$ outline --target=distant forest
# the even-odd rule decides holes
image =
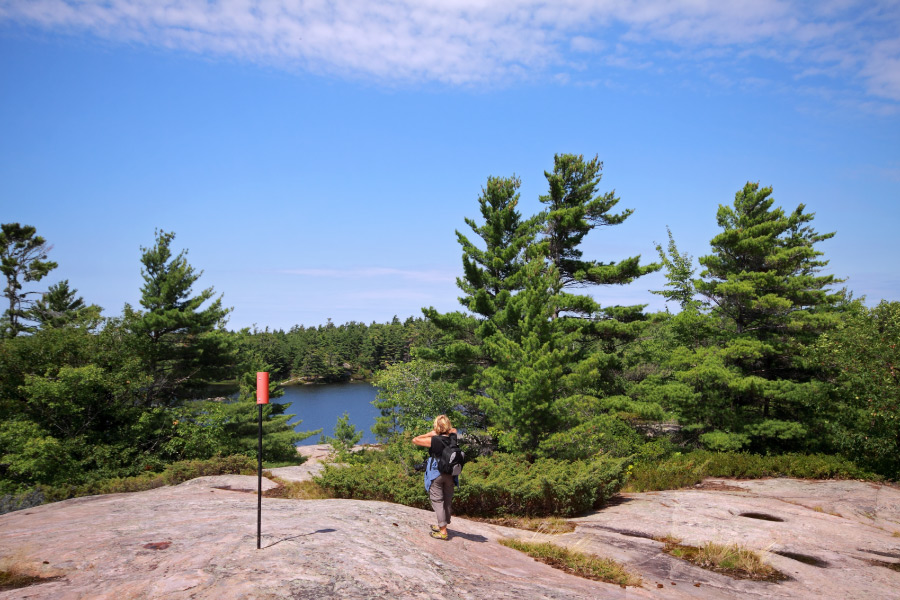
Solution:
[[[280,381],[299,380],[310,382],[334,382],[352,379],[369,380],[375,372],[393,364],[410,361],[412,346],[427,345],[438,335],[436,330],[426,319],[409,317],[403,323],[395,316],[389,324],[351,322],[336,326],[329,320],[326,324],[315,327],[294,326],[286,332],[282,330],[242,330],[236,334],[240,346],[258,355],[269,366],[273,377]]]

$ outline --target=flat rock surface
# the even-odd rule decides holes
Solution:
[[[849,481],[816,482],[779,479],[748,481],[707,480],[699,489],[624,495],[608,508],[577,519],[574,533],[550,536],[454,518],[450,542],[436,541],[427,536],[433,513],[388,503],[341,500],[307,501],[263,498],[261,549],[256,550],[256,493],[256,477],[250,476],[207,477],[145,492],[81,498],[0,515],[0,564],[59,579],[0,593],[0,598],[90,599],[196,598],[200,599],[325,598],[518,599],[703,598],[900,598],[900,573],[889,567],[900,562],[900,489]],[[692,566],[661,552],[661,543],[648,538],[674,534],[686,543],[735,542],[767,552],[768,560],[791,578],[778,584],[733,579]],[[497,543],[502,536],[544,540],[617,559],[644,578],[641,587],[622,588],[565,574]],[[750,517],[749,513],[783,519],[778,521]],[[817,565],[795,559],[800,556],[815,559]]]

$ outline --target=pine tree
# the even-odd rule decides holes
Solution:
[[[843,295],[829,291],[831,285],[840,281],[831,275],[818,274],[828,264],[814,245],[832,237],[835,233],[819,234],[809,225],[815,214],[806,212],[802,203],[790,215],[773,206],[772,189],[749,183],[735,195],[734,206],[720,206],[716,219],[723,231],[711,240],[713,253],[699,259],[705,269],[694,283],[699,293],[706,298],[712,316],[720,325],[721,336],[718,343],[683,356],[685,369],[678,377],[701,395],[703,405],[682,406],[682,413],[698,431],[706,431],[700,440],[714,449],[736,449],[750,444],[754,449],[798,449],[805,439],[817,439],[817,395],[823,392],[814,367],[802,359],[803,348],[815,341],[819,334],[835,323],[835,314],[831,310]]]
[[[29,317],[36,322],[41,329],[58,328],[68,326],[84,326],[90,328],[94,327],[99,323],[101,310],[99,306],[93,305],[85,305],[84,298],[77,296],[77,289],[70,289],[68,280],[62,280],[48,289],[29,311]]]
[[[173,256],[170,246],[176,234],[157,231],[155,245],[142,249],[142,274],[144,281],[140,303],[144,311],[135,311],[127,304],[125,308],[125,319],[136,338],[139,353],[143,358],[153,382],[147,391],[147,403],[151,405],[171,405],[191,398],[207,381],[229,375],[228,368],[233,366],[231,339],[221,328],[230,309],[222,307],[222,297],[214,298],[214,290],[211,286],[192,296],[192,287],[203,273],[195,271],[187,261],[184,250]]]
[[[597,191],[602,175],[603,164],[595,157],[587,162],[582,155],[563,154],[554,156],[554,170],[545,173],[549,186],[549,194],[540,197],[541,202],[548,205],[545,230],[548,260],[558,268],[559,284],[561,288],[595,285],[626,284],[641,276],[659,270],[659,265],[640,266],[640,256],[631,257],[618,262],[602,262],[594,260],[584,260],[580,245],[587,234],[598,227],[622,224],[633,212],[631,208],[617,214],[609,212],[620,202],[612,191],[597,196]],[[588,305],[580,306],[576,304],[568,308],[573,312],[583,314],[587,313]]]
[[[666,301],[678,302],[681,309],[685,309],[694,302],[695,289],[693,282],[695,270],[692,264],[692,257],[686,253],[679,252],[671,231],[667,225],[668,242],[667,249],[663,249],[662,245],[656,243],[656,249],[666,273],[666,290],[651,290],[651,293],[665,297]]]
[[[541,214],[524,221],[518,209],[520,180],[514,176],[507,178],[490,176],[478,199],[479,209],[484,223],[480,225],[467,217],[466,222],[480,241],[478,246],[457,230],[457,238],[463,250],[463,276],[457,279],[457,285],[464,294],[457,300],[467,310],[442,314],[431,308],[423,309],[423,313],[436,327],[440,334],[440,340],[435,348],[418,350],[421,357],[440,362],[446,366],[442,376],[458,381],[464,389],[473,385],[476,374],[492,363],[492,359],[484,352],[483,341],[499,328],[516,327],[516,321],[508,316],[497,318],[515,293],[526,285],[523,269],[541,224]]]
[[[28,296],[37,292],[22,292],[24,283],[39,281],[53,269],[57,267],[57,263],[46,259],[51,248],[43,237],[37,236],[35,227],[16,223],[5,223],[0,226],[0,271],[6,279],[7,283],[3,293],[8,302],[8,307],[4,312],[0,321],[0,337],[14,337],[30,328],[22,322],[27,319],[30,302]]]
[[[450,373],[475,395],[502,447],[534,456],[543,439],[572,424],[570,409],[574,404],[590,404],[594,415],[605,408],[597,396],[608,396],[618,363],[615,345],[633,337],[642,307],[601,307],[592,297],[566,292],[568,287],[627,283],[659,266],[640,267],[638,256],[616,264],[582,259],[581,241],[595,226],[619,224],[632,212],[609,214],[618,200],[612,193],[595,197],[602,164],[573,155],[557,155],[553,173],[546,173],[551,192],[540,199],[549,205],[549,210],[524,221],[517,211],[519,179],[490,178],[479,202],[484,224],[466,221],[483,242],[483,248],[457,233],[463,252],[464,276],[456,282],[464,294],[459,301],[469,311],[441,315],[432,309],[423,311],[444,334],[443,345],[421,354],[454,365]],[[594,402],[582,401],[588,395]]]

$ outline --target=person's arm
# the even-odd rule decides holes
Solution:
[[[436,432],[433,430],[415,437],[414,437],[412,441],[415,445],[423,447],[430,448],[431,446],[431,438],[436,435]]]

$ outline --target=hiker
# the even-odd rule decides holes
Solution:
[[[451,433],[455,439],[457,430],[453,428],[449,419],[446,415],[440,415],[434,419],[433,430],[414,438],[413,443],[418,446],[429,448],[429,457],[426,463],[424,482],[425,488],[437,517],[438,524],[431,526],[431,537],[442,540],[449,540],[447,526],[451,519],[451,505],[455,485],[458,485],[458,478],[448,473],[441,473],[438,469],[438,462],[445,447],[451,444]]]

